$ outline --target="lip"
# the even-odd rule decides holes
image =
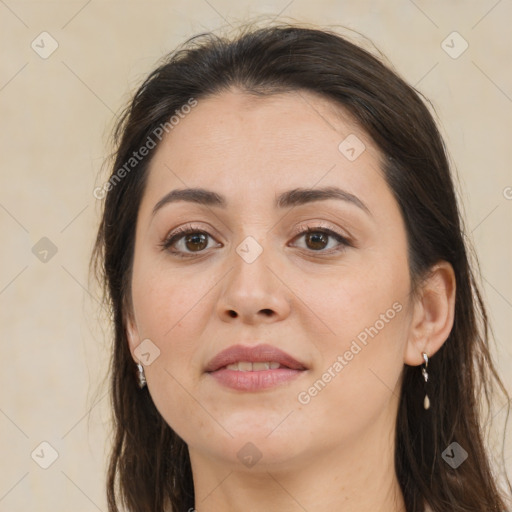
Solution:
[[[303,374],[308,368],[289,354],[277,348],[267,344],[262,344],[250,347],[236,344],[218,353],[205,367],[205,372],[221,384],[230,388],[243,391],[256,391],[273,387],[290,381]],[[226,366],[240,361],[255,362],[278,362],[282,367],[274,369],[255,371],[240,371],[227,369]]]
[[[214,372],[226,366],[240,361],[259,362],[275,361],[290,369],[297,370],[306,370],[306,366],[285,352],[277,348],[267,344],[260,344],[255,346],[234,345],[218,353],[206,366],[205,372]]]

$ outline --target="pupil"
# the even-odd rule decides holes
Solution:
[[[195,249],[199,249],[199,250],[203,249],[207,246],[207,242],[205,244],[206,238],[204,234],[198,234],[200,233],[196,234],[193,234],[186,237],[186,244],[188,249],[194,249],[189,246],[189,243],[195,245],[196,245]],[[201,246],[197,248],[197,243]]]
[[[307,241],[312,241],[313,245],[312,249],[320,249],[324,248],[327,244],[327,238],[326,234],[322,233],[316,233],[312,234],[308,234],[307,236]],[[320,245],[317,244],[320,243]],[[320,242],[318,241],[321,240]]]

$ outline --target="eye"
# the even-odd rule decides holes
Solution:
[[[208,248],[223,246],[220,243],[211,245],[209,242],[214,239],[209,233],[189,225],[187,225],[176,229],[172,232],[159,244],[162,248],[179,257],[190,257],[205,252]],[[294,240],[304,238],[305,247],[299,247],[315,253],[329,254],[339,252],[353,245],[346,237],[331,229],[321,226],[308,227],[300,226],[295,233],[298,233]]]
[[[209,247],[209,239],[213,239],[209,233],[190,226],[185,226],[177,229],[170,233],[160,245],[164,249],[180,257],[186,257],[198,253],[204,252]]]
[[[329,254],[343,250],[352,245],[346,237],[335,231],[321,226],[307,227],[300,226],[298,232],[298,236],[294,238],[297,239],[304,238],[305,243],[305,247],[301,247],[311,251]]]

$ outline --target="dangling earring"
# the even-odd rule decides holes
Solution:
[[[143,367],[140,363],[141,362],[137,363],[137,365],[138,370],[137,371],[137,376],[139,388],[142,389],[145,385],[146,387],[146,380]]]
[[[427,370],[428,364],[428,357],[426,353],[422,353],[424,360],[424,365],[422,368],[422,374],[425,381],[425,388],[426,390],[428,379],[428,374]],[[427,410],[430,408],[430,400],[427,393],[425,391],[425,396],[423,406],[424,404],[424,409]]]

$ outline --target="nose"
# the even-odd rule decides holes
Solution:
[[[217,312],[222,321],[229,322],[239,322],[253,325],[259,323],[271,323],[285,319],[290,314],[292,298],[292,291],[284,284],[275,260],[272,262],[268,256],[268,251],[264,250],[255,260],[244,259],[243,252],[233,254],[233,266],[227,275],[218,301]]]

